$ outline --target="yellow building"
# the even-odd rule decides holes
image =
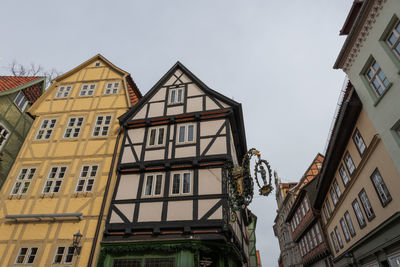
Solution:
[[[97,258],[100,240],[99,235],[103,233],[107,204],[108,192],[112,190],[115,179],[115,165],[120,149],[120,128],[118,118],[137,102],[141,95],[129,73],[118,68],[99,54],[72,70],[55,79],[46,92],[28,111],[36,118],[1,191],[0,200],[0,266],[95,266],[92,260]],[[73,245],[73,236],[78,232],[83,236],[76,250]]]

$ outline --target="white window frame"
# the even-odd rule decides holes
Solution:
[[[14,101],[13,101],[17,108],[22,112],[24,112],[25,109],[29,102],[29,101],[26,97],[22,91],[19,91],[17,95],[14,99]],[[20,96],[20,98],[17,102],[17,100]]]
[[[36,167],[22,167],[20,171],[15,183],[11,191],[11,195],[24,195],[28,192],[31,182],[33,179],[37,170]],[[24,190],[25,188],[25,192],[23,192]],[[15,192],[13,191],[18,190]]]
[[[354,161],[353,161],[351,156],[349,152],[347,151],[344,156],[343,160],[347,168],[347,170],[350,175],[351,176],[354,172],[356,168],[354,164]]]
[[[70,92],[72,88],[72,86],[70,85],[61,85],[63,86],[59,86],[55,98],[64,98],[68,97]]]
[[[15,261],[15,264],[19,265],[26,264],[33,264],[38,252],[39,248],[40,247],[22,247],[20,248]],[[21,253],[23,249],[26,249],[26,253],[22,255],[21,254]],[[22,262],[19,262],[19,258],[22,256],[23,257],[22,260]],[[31,259],[31,257],[33,257],[32,261],[30,261]],[[35,251],[33,254],[33,250],[35,249]]]
[[[164,174],[162,173],[148,173],[150,174],[146,174],[144,183],[143,188],[143,192],[142,196],[145,197],[160,197],[163,195],[164,183],[165,179],[164,178]],[[157,182],[159,178],[160,177],[161,177],[160,192],[157,194],[156,192]],[[150,187],[150,192],[147,191],[148,187],[148,184],[150,180],[150,177],[152,177],[152,181]]]
[[[342,230],[342,231],[344,235],[346,242],[349,242],[350,240],[350,235],[349,230],[348,230],[345,222],[343,218],[340,219],[340,223]]]
[[[80,91],[79,96],[81,97],[94,96],[96,87],[96,84],[92,83],[94,84],[83,84]]]
[[[76,117],[69,117],[68,120],[63,137],[64,138],[72,139],[73,138],[78,138],[81,131],[81,129],[83,126],[84,121],[84,117],[83,116],[80,116]],[[70,135],[68,136],[67,137],[67,132]]]
[[[371,63],[368,66],[367,70],[366,70],[364,75],[376,96],[378,98],[382,96],[389,87],[391,83],[382,69],[375,59],[373,59]],[[376,80],[378,84],[379,85],[375,85],[374,81]],[[382,73],[383,77],[381,75]]]
[[[88,192],[92,192],[93,190],[96,178],[99,172],[99,165],[95,164],[92,165],[88,164],[83,164],[79,176],[79,177],[75,190],[76,193]],[[78,189],[81,185],[82,186],[82,190],[78,190]],[[93,176],[93,169],[95,169],[94,174]],[[86,172],[85,167],[88,167]],[[90,187],[90,190],[88,190],[88,187]],[[83,174],[86,173],[85,175]]]
[[[153,127],[148,129],[148,139],[147,146],[150,147],[160,147],[165,145],[167,127],[165,126],[161,126],[163,127]],[[163,133],[161,143],[160,142],[160,132],[162,132]],[[154,141],[152,145],[152,142],[153,132],[154,134]]]
[[[338,200],[339,200],[342,194],[341,189],[340,191],[340,187],[337,181],[337,180],[336,178],[333,182],[333,186],[335,190],[336,194],[338,198]]]
[[[1,123],[0,124],[0,152],[1,152],[10,135],[10,131]]]
[[[362,189],[359,194],[359,198],[363,207],[365,214],[368,220],[369,221],[370,221],[375,218],[375,214],[373,209],[366,192],[365,189]]]
[[[338,202],[338,197],[337,197],[335,189],[332,187],[334,186],[332,186],[329,191],[330,191],[331,198],[334,205],[335,207]]]
[[[168,105],[172,105],[185,103],[184,102],[184,87],[180,87],[176,88],[170,88],[168,94]],[[178,97],[180,96],[180,102],[178,98]]]
[[[339,174],[345,187],[346,187],[350,180],[349,175],[348,175],[346,170],[343,164],[340,164],[339,170]]]
[[[75,248],[72,246],[58,246],[55,252],[55,255],[53,260],[53,264],[57,264],[54,267],[58,264],[69,264],[73,262],[74,255],[75,251]],[[63,248],[63,250],[61,254],[59,251],[60,248]],[[68,260],[68,256],[71,256],[71,260]],[[60,257],[60,261],[58,261],[58,257]],[[72,248],[72,252],[71,250]]]
[[[319,223],[315,224],[315,229],[318,239],[320,245],[323,241],[322,235],[320,229],[319,225],[317,224]]]
[[[344,246],[339,230],[337,226],[336,225],[334,229],[338,242],[340,248],[343,248]]]
[[[94,137],[107,137],[111,129],[113,116],[109,114],[104,114],[96,117],[95,124],[93,128],[92,135]],[[102,117],[100,125],[99,122],[99,118]],[[109,121],[108,123],[104,123],[108,120]],[[98,134],[94,134],[97,132],[98,132]],[[104,132],[104,131],[106,131],[105,135]]]
[[[306,198],[304,198],[304,202],[306,211],[306,214],[309,210],[309,208],[308,199]]]
[[[195,143],[196,141],[196,125],[193,123],[189,124],[177,125],[177,134],[176,136],[177,140],[177,144],[184,144]],[[192,140],[189,140],[190,127],[191,129],[192,127],[193,131],[192,136]],[[183,133],[183,140],[181,140],[181,128],[184,128]]]
[[[314,228],[311,228],[310,232],[311,232],[312,239],[314,243],[314,247],[317,247],[319,243],[318,242],[316,234]]]
[[[44,194],[48,194],[59,193],[62,185],[62,180],[63,182],[65,175],[66,177],[67,167],[65,166],[51,166],[49,170],[48,178],[45,182],[42,192]],[[54,190],[57,188],[57,191]],[[48,187],[48,191],[46,190]]]
[[[333,211],[330,205],[329,199],[327,198],[325,202],[325,205],[327,209],[329,216],[331,216]]]
[[[346,224],[349,230],[350,235],[352,236],[350,237],[354,237],[356,234],[354,226],[351,219],[350,213],[347,210],[344,214],[344,218],[346,222]]]
[[[57,119],[53,118],[49,118],[47,119],[43,119],[40,125],[40,127],[35,137],[36,140],[48,140],[50,139],[56,124],[57,124]],[[46,125],[45,126],[45,121],[47,121]]]
[[[336,238],[336,235],[333,230],[330,234],[331,239],[335,250],[337,253],[339,250],[339,246],[338,242]]]
[[[352,138],[354,143],[357,148],[358,151],[361,157],[362,157],[366,149],[367,148],[363,138],[360,133],[360,132],[356,127],[356,129],[353,134]]]
[[[104,93],[105,94],[107,95],[118,94],[119,89],[120,85],[120,82],[109,82],[105,84],[105,88]]]
[[[378,196],[383,207],[384,207],[389,203],[391,202],[392,198],[390,193],[387,188],[382,176],[381,175],[378,169],[379,168],[376,168],[370,177]]]
[[[171,185],[170,194],[175,196],[178,195],[188,195],[192,194],[193,188],[192,190],[193,184],[193,173],[190,171],[183,171],[179,172],[175,172],[171,173]],[[185,174],[189,174],[189,183],[190,181],[189,188],[189,192],[185,192],[183,191],[184,187],[184,178]],[[175,175],[179,175],[179,191],[178,193],[174,193],[174,187]]]
[[[352,202],[352,206],[358,222],[361,229],[365,227],[366,225],[366,221],[361,209],[361,207],[357,199],[356,199]]]

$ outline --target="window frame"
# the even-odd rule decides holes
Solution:
[[[361,158],[362,158],[364,154],[367,149],[367,146],[358,128],[356,128],[352,136],[352,139],[354,143]],[[359,143],[355,140],[357,139],[362,141],[363,148],[362,152],[361,149],[359,146]]]
[[[346,152],[343,158],[343,161],[349,174],[350,174],[350,178],[352,176],[356,169],[356,167],[352,158],[349,152],[350,151],[346,151]],[[347,164],[347,159],[349,159],[353,168],[351,172],[350,170],[350,168]]]
[[[37,168],[35,167],[22,167],[17,177],[13,187],[12,187],[10,195],[26,195],[32,182],[31,182],[35,176],[35,175],[37,172]],[[16,193],[14,193],[17,183],[19,183],[19,185]],[[26,170],[26,173],[24,174],[23,175],[23,170]],[[27,191],[23,192],[22,192],[25,187]],[[26,188],[26,183],[28,183],[28,185]],[[32,175],[32,170],[34,170],[33,173]],[[22,180],[21,178],[22,176]]]
[[[70,116],[72,117],[68,117],[68,120],[66,125],[63,137],[65,139],[72,139],[79,138],[79,136],[84,125],[85,117],[83,116]],[[68,129],[71,129],[70,136],[66,136]],[[70,126],[71,120],[74,119],[74,122],[72,126]],[[77,136],[74,136],[76,129],[78,129]],[[78,125],[80,119],[82,119],[82,122],[81,120],[80,125]]]
[[[120,86],[120,82],[119,81],[115,81],[113,82],[106,82],[105,84],[104,95],[113,95],[118,94]],[[108,85],[110,85],[111,83],[111,87],[109,89]],[[114,85],[118,84],[117,85],[117,86]],[[106,91],[110,90],[109,91],[109,92]],[[113,91],[116,90],[115,92]]]
[[[157,147],[161,147],[165,146],[166,142],[166,138],[167,126],[157,126],[159,127],[154,127],[148,128],[149,133],[148,134],[147,147],[152,148]],[[159,143],[160,139],[160,132],[161,128],[163,130],[162,143]],[[153,130],[155,132],[154,137],[154,144],[151,144],[152,134]]]
[[[371,202],[370,202],[366,192],[364,188],[359,192],[358,196],[361,202],[362,206],[364,210],[364,212],[368,220],[368,221],[372,221],[376,216],[374,210],[373,210]],[[366,196],[365,197],[363,202],[363,200],[362,195]],[[369,209],[367,209],[366,205],[369,205]],[[371,213],[370,215],[368,214]],[[368,210],[368,212],[366,211]]]
[[[50,140],[53,132],[57,124],[57,118],[46,118],[42,120],[38,130],[36,133],[34,140],[42,140],[47,141],[45,140]],[[45,128],[43,128],[43,126],[45,121],[48,121],[48,124],[47,123]],[[49,131],[50,131],[49,137],[47,139],[46,137]],[[54,120],[54,124],[53,127],[48,127],[46,126],[48,125],[52,126]],[[40,131],[44,131],[43,132],[40,136],[40,139],[39,136]]]
[[[372,55],[367,61],[367,64],[366,64],[362,73],[364,78],[372,91],[372,92],[377,100],[378,99],[382,98],[391,86],[392,84],[385,73],[380,65],[377,61]],[[374,82],[374,81],[376,77],[380,87],[384,90],[380,93],[378,90],[380,89],[375,87]],[[379,75],[380,71],[384,76],[386,78],[382,80],[380,76]],[[371,78],[369,78],[369,73],[371,70],[373,74]],[[375,71],[374,65],[376,64],[377,65],[377,69]],[[387,85],[384,84],[385,79],[387,80]]]
[[[359,225],[360,229],[362,229],[367,225],[366,220],[363,213],[360,205],[357,199],[355,199],[352,203],[353,210],[355,214],[357,221]],[[357,209],[356,206],[358,207],[359,213],[358,214]],[[358,215],[359,214],[360,214],[360,216]]]
[[[338,183],[336,178],[335,178],[332,184],[333,187],[336,194],[338,198],[338,202],[339,201],[341,196],[342,196],[342,191],[341,193],[340,187]]]
[[[162,197],[163,195],[163,191],[165,183],[165,174],[163,173],[149,173],[145,175],[145,177],[143,187],[144,188],[142,194],[142,195],[144,198],[155,197]],[[153,176],[153,180],[151,185],[150,194],[146,194],[147,188],[147,182],[149,177]],[[160,193],[158,194],[155,193],[157,184],[157,180],[160,175],[161,177],[161,184]]]
[[[28,98],[25,95],[22,90],[20,90],[17,95],[14,99],[13,102],[20,112],[23,113],[25,110],[29,102]],[[20,99],[17,104],[17,99],[20,95],[21,97]],[[22,107],[21,105],[22,103]]]
[[[57,264],[62,264],[60,265],[67,264],[71,264],[73,261],[75,254],[75,248],[72,246],[57,246],[53,260],[52,265]],[[70,257],[71,255],[70,250],[72,247],[72,257],[70,261],[67,261],[69,255]],[[58,253],[59,248],[63,248],[63,252],[62,254]],[[59,261],[60,262],[56,261],[57,256],[61,256],[61,260]]]
[[[66,176],[67,170],[68,170],[67,166],[50,166],[48,175],[46,180],[45,180],[42,192],[42,194],[55,194],[59,193],[61,188],[62,184],[63,181]],[[54,177],[50,177],[51,174],[54,168],[56,168],[57,169]],[[50,188],[48,192],[45,192],[45,190],[48,186],[47,185],[48,182],[52,182],[51,183],[49,187]],[[58,191],[56,192],[54,192],[54,190],[57,186],[57,182],[60,182],[58,187]],[[60,175],[62,173],[63,173],[63,176],[61,178]],[[62,172],[61,171],[64,167],[64,172]]]
[[[339,176],[340,176],[343,183],[346,188],[347,185],[350,181],[350,177],[347,172],[347,170],[344,166],[343,163],[341,163],[339,169]],[[347,182],[346,183],[343,177],[343,173],[346,178],[347,178]]]
[[[94,187],[96,179],[96,178],[100,172],[100,169],[99,164],[94,164],[86,163],[88,164],[83,164],[80,172],[79,175],[76,187],[75,188],[75,193],[84,193],[93,192]],[[87,174],[85,177],[82,176],[84,168],[84,167],[88,167]],[[91,176],[91,175],[93,171],[93,167],[95,167],[96,165],[96,172],[95,176]],[[82,190],[78,191],[78,187],[81,186],[82,186]],[[93,180],[93,183],[89,185],[89,180]],[[88,186],[92,186],[90,190],[87,190]],[[84,183],[80,185],[80,181],[84,181]]]
[[[177,127],[177,132],[176,136],[177,140],[176,141],[177,145],[186,144],[191,144],[196,143],[196,124],[194,123],[190,123],[188,124],[178,124]],[[188,140],[189,134],[189,129],[191,125],[193,129],[192,137],[193,136],[192,140]],[[181,140],[181,128],[185,128],[184,132],[183,141],[179,141]]]
[[[84,83],[86,84],[82,84],[81,89],[79,93],[79,97],[91,97],[95,95],[95,91],[97,86],[96,83]],[[87,87],[85,90],[84,87],[87,86]],[[92,87],[93,85],[93,89]]]
[[[19,251],[16,258],[14,262],[14,264],[19,265],[33,264],[36,258],[39,248],[40,247],[20,247]],[[26,249],[26,253],[23,255],[21,255],[21,253],[22,249]],[[18,262],[19,258],[19,257],[23,256],[22,262]],[[33,255],[33,260],[30,263],[30,259]],[[33,249],[36,249],[34,253],[34,255],[32,252]]]
[[[343,233],[345,238],[345,241],[348,242],[350,241],[350,234],[346,224],[343,218],[340,218],[340,223],[342,230]]]
[[[192,195],[193,193],[193,172],[191,171],[181,171],[179,172],[171,172],[170,177],[171,177],[170,190],[169,188],[170,194],[171,196],[188,195]],[[189,192],[184,193],[183,191],[184,187],[184,174],[189,174],[189,180],[190,182],[189,187]],[[179,191],[178,193],[174,193],[174,183],[175,175],[179,175]]]
[[[63,98],[67,98],[69,95],[73,87],[72,85],[60,85],[58,88],[58,89],[54,98],[58,99],[61,98],[61,99]],[[60,89],[63,88],[63,90]]]
[[[371,175],[370,178],[373,185],[380,201],[382,206],[382,207],[386,207],[392,200],[391,194],[390,193],[386,185],[380,172],[378,168],[376,168]],[[383,200],[380,193],[379,192],[376,184],[375,183],[374,179],[373,177],[377,174],[378,174],[383,184],[383,186],[382,190],[385,191],[385,188],[388,194],[388,195],[385,202]],[[382,188],[382,185],[381,186]]]
[[[323,243],[323,238],[321,230],[319,226],[318,222],[317,222],[314,227],[315,227],[315,231],[317,235],[319,243],[319,244]]]
[[[96,117],[92,131],[92,137],[97,138],[101,138],[108,137],[111,130],[112,133],[112,125],[113,115],[109,114],[101,114],[97,116]],[[108,127],[106,135],[101,134],[104,132],[104,127]],[[101,124],[97,124],[100,116],[104,118],[101,120]],[[109,124],[106,124],[103,122],[107,121],[107,117],[110,117],[109,122]],[[96,128],[99,128],[98,134],[96,135],[95,136]]]
[[[351,237],[354,237],[356,234],[355,227],[354,229],[354,224],[352,222],[351,217],[349,211],[346,210],[344,214],[344,218],[348,229]],[[350,226],[351,224],[351,228]]]
[[[330,188],[329,193],[330,191],[330,195],[334,206],[335,208],[336,206],[339,201],[338,196],[337,197],[336,192],[333,186],[333,184]]]
[[[11,133],[10,132],[6,126],[4,124],[0,123],[0,152],[1,152],[8,140]],[[6,133],[5,137],[4,134],[4,133]]]
[[[396,28],[400,26],[400,19],[395,16],[389,24],[389,28],[387,30],[387,34],[386,32],[384,33],[385,37],[383,38],[382,38],[384,42],[388,47],[390,49],[391,53],[395,55],[398,60],[400,60],[400,51],[397,51],[395,47],[400,46],[400,33]],[[394,34],[395,35],[397,35],[397,38],[393,46],[389,41],[390,37]]]
[[[335,226],[334,229],[334,231],[336,235],[339,246],[341,249],[344,247],[344,244],[340,234],[339,230],[337,226]]]
[[[185,100],[185,87],[179,86],[178,87],[170,88],[168,90],[168,106],[179,105],[180,105],[184,104]],[[180,91],[181,93],[181,101],[178,101],[178,97]],[[174,101],[172,101],[172,95],[174,92]]]

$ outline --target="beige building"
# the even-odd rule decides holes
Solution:
[[[349,83],[344,95],[329,143],[321,173],[315,207],[321,210],[323,221],[334,258],[334,266],[399,266],[400,256],[400,196],[397,192],[400,187],[400,176],[395,165],[374,126],[363,107],[359,98],[351,83]]]

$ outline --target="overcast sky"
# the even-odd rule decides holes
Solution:
[[[37,63],[48,69],[53,68],[63,72],[68,71],[99,52],[117,66],[130,73],[144,95],[178,59],[211,88],[243,104],[248,148],[257,147],[284,181],[298,181],[318,151],[323,153],[336,104],[344,79],[344,72],[331,69],[345,38],[338,35],[351,5],[352,0],[294,0],[284,1],[262,0],[214,0],[190,1],[186,0],[132,1],[72,1],[38,0],[34,1],[2,0],[0,22],[0,73],[7,74],[7,66],[14,60],[24,64]],[[269,198],[257,196],[249,208],[258,216],[257,235],[257,246],[261,253],[263,266],[276,266],[279,255],[279,246],[272,229],[276,206],[275,198],[273,193]]]

